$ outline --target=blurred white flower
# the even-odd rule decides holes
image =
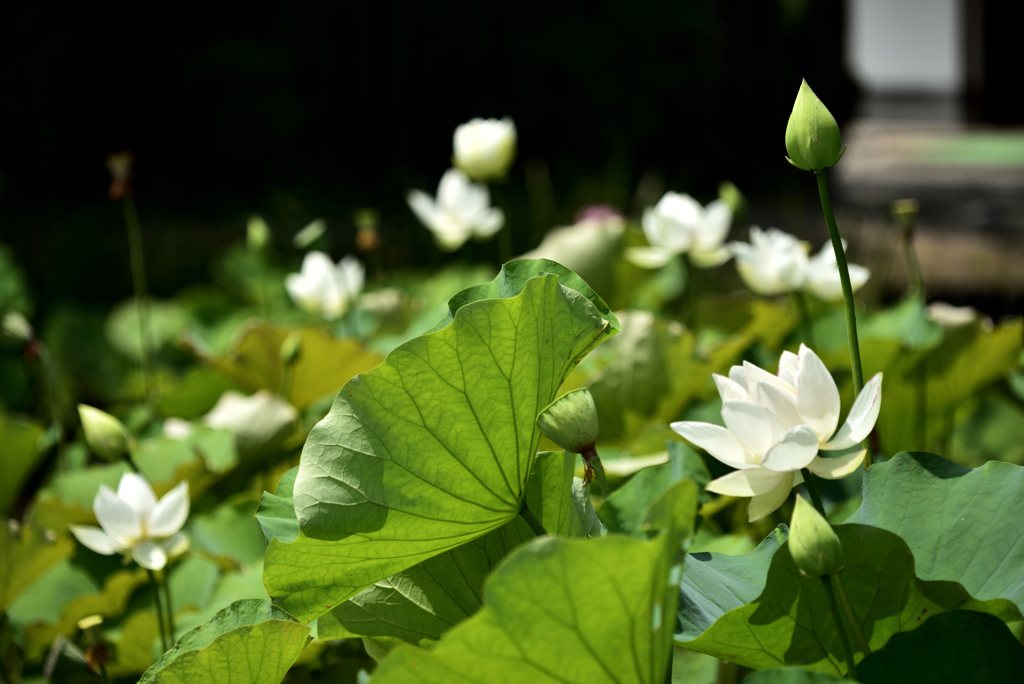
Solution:
[[[828,241],[817,254],[809,260],[804,285],[804,289],[816,297],[825,301],[841,301],[843,297],[839,270],[834,249]],[[848,263],[848,269],[853,292],[857,292],[867,281],[870,276],[870,269],[856,264]],[[847,244],[843,239],[842,244],[845,253]]]
[[[759,295],[770,296],[791,292],[801,288],[805,281],[808,267],[808,246],[794,236],[774,228],[763,231],[756,225],[750,228],[750,243],[730,242],[729,248],[736,259],[737,269],[741,277],[750,289]]]
[[[515,158],[517,139],[515,126],[511,118],[506,117],[500,120],[476,118],[456,128],[453,139],[453,163],[475,181],[488,181],[502,179]]]
[[[343,257],[336,266],[329,256],[322,252],[315,251],[305,254],[300,273],[290,274],[286,277],[286,288],[294,301],[302,309],[319,314],[329,320],[335,319],[347,312],[350,306],[362,291],[365,279],[365,269],[355,256],[350,255]]]
[[[31,325],[24,315],[14,310],[10,310],[5,313],[0,321],[0,332],[5,336],[20,342],[30,342],[34,335],[34,331]]]
[[[160,570],[167,564],[168,558],[187,549],[187,538],[180,531],[189,514],[188,481],[181,482],[158,501],[149,483],[140,475],[126,472],[121,479],[116,493],[105,485],[101,485],[93,504],[95,516],[101,527],[70,525],[69,529],[81,543],[95,552],[106,555],[129,552],[134,560],[142,567],[151,570]]]
[[[926,314],[927,318],[945,328],[957,328],[970,324],[981,317],[979,313],[975,308],[968,306],[960,307],[941,301],[934,301],[926,307]],[[982,322],[991,328],[991,319],[986,319]]]
[[[203,417],[202,422],[210,427],[230,430],[234,434],[239,451],[243,453],[253,453],[272,448],[298,416],[297,410],[282,397],[265,389],[261,389],[249,396],[230,390],[224,392],[214,407]]]
[[[183,419],[174,417],[170,417],[165,419],[163,426],[163,436],[167,438],[180,441],[188,438],[194,430],[192,423]]]
[[[840,411],[840,399],[836,384],[824,365],[811,349],[802,344],[798,355],[786,351],[782,355],[777,376],[748,363],[730,368],[729,377],[713,375],[723,402],[722,415],[726,427],[700,422],[682,421],[671,424],[673,430],[720,461],[737,470],[707,484],[707,490],[721,494],[752,498],[749,509],[749,521],[765,517],[782,505],[792,488],[803,481],[800,471],[804,467],[821,477],[835,479],[847,476],[859,466],[865,455],[863,450],[832,458],[818,457],[818,451],[844,450],[860,443],[872,430],[880,412],[882,373],[876,374],[862,389],[843,424],[837,428]]]
[[[722,264],[730,258],[731,252],[722,245],[728,233],[732,218],[732,212],[728,204],[721,199],[713,201],[704,207],[689,195],[667,192],[655,206],[645,210],[642,219],[643,230],[650,246],[631,248],[626,253],[627,258],[637,265],[646,268],[661,268],[675,255],[687,253],[694,264],[705,269]]]
[[[493,237],[502,227],[506,218],[501,210],[490,206],[490,196],[486,186],[473,183],[460,169],[452,168],[444,174],[439,184],[436,202],[427,194],[418,190],[409,191],[407,201],[419,220],[432,232],[439,247],[445,251],[455,251],[471,237],[480,239]]]

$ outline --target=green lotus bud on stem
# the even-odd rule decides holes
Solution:
[[[842,548],[838,537],[825,518],[809,503],[798,494],[792,518],[789,541],[789,548],[793,559],[801,573],[813,577],[820,577],[834,573],[842,564]]]
[[[585,470],[584,481],[589,484],[594,478],[596,466],[599,480],[603,493],[607,495],[603,472],[596,449],[596,442],[599,435],[599,428],[596,407],[592,396],[588,389],[584,388],[569,392],[557,399],[542,412],[538,419],[538,425],[542,433],[566,451],[578,453],[583,457]]]
[[[818,172],[837,163],[845,152],[837,122],[804,80],[801,85],[788,123],[785,137],[788,156],[787,160],[796,167],[806,171]]]
[[[125,427],[119,420],[107,413],[95,408],[79,403],[78,408],[80,418],[86,441],[90,448],[96,455],[105,460],[112,461],[119,458],[127,452],[130,439],[130,435]]]
[[[246,241],[248,249],[252,251],[261,251],[266,248],[270,241],[271,237],[271,232],[269,227],[265,221],[259,216],[253,216],[248,219]]]

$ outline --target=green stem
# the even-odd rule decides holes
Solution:
[[[903,246],[904,259],[905,259],[910,280],[910,296],[918,298],[923,302],[925,299],[925,294],[921,272],[913,241],[913,228],[904,230],[901,241]]]
[[[846,318],[853,384],[855,397],[859,396],[864,384],[857,330],[856,314],[847,260],[832,208],[825,169],[815,173],[821,204],[839,269]],[[872,454],[868,449],[865,459],[865,468],[872,464]]]
[[[832,575],[832,581],[841,606],[844,611],[849,625],[852,631],[860,649],[865,656],[869,655],[871,651],[863,632],[859,621],[850,602],[843,583],[840,576],[840,572],[837,572]]]
[[[792,296],[796,304],[801,320],[804,332],[805,342],[807,346],[813,349],[816,345],[814,339],[813,328],[805,293],[798,291],[793,291]]]
[[[148,569],[146,570],[153,594],[154,603],[155,602],[162,648],[162,652],[166,653],[170,648],[168,643],[165,620],[158,585],[153,571]]]
[[[927,371],[927,357],[921,361],[920,366],[915,374],[917,394],[916,417],[915,417],[917,437],[917,448],[922,451],[928,449],[927,438],[927,396],[928,392]]]
[[[846,677],[852,680],[857,678],[853,652],[837,602],[830,575],[821,576],[822,583],[825,589],[831,611],[836,628],[839,634],[841,643],[847,663],[848,671]]]
[[[595,457],[591,463],[603,499],[607,499],[610,495],[611,491],[606,478],[606,474],[602,464],[599,458]]]
[[[66,446],[63,426],[61,417],[62,412],[58,403],[58,396],[56,392],[57,383],[56,370],[48,349],[42,342],[38,340],[39,348],[39,356],[47,397],[51,412],[52,424],[57,436],[57,443],[58,461],[62,472],[66,469]]]
[[[168,568],[166,566],[162,573],[162,582],[164,589],[166,608],[166,617],[169,640],[172,646],[175,641],[174,611],[172,601],[170,589]]]
[[[827,517],[825,511],[817,482],[814,475],[807,468],[803,468],[801,472],[804,478],[805,484],[813,504],[816,509],[823,517]]]
[[[105,664],[99,664],[99,673],[103,682],[107,684],[111,684],[112,681],[109,676],[106,668]]]
[[[147,292],[142,231],[134,201],[130,195],[126,195],[122,201],[122,210],[128,236],[131,268],[140,339],[141,364],[146,388],[146,404],[151,408],[155,405],[157,398],[155,394],[155,377],[153,373],[149,331]]]
[[[520,515],[526,521],[537,536],[546,536],[548,533],[541,523],[533,514],[529,509],[524,501],[520,509]]]

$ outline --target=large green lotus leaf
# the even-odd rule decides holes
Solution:
[[[828,673],[817,671],[812,671],[796,667],[777,668],[755,672],[743,680],[744,684],[827,684],[846,681]]]
[[[572,537],[601,536],[601,526],[589,496],[589,489],[580,478],[574,477],[577,454],[564,452],[543,452],[537,455],[527,488],[526,501],[528,507],[548,533]]]
[[[191,684],[198,682],[233,684],[276,684],[283,679],[287,671],[309,641],[309,628],[297,622],[283,610],[260,600],[246,599],[234,603],[219,612],[208,622],[188,632],[144,674],[139,683]]]
[[[720,553],[692,553],[688,556],[681,583],[675,639],[680,642],[692,641],[702,634],[727,612],[753,602],[764,590],[770,565],[775,554],[788,540],[788,528],[782,524],[767,536],[755,549],[744,555],[733,556]]]
[[[537,415],[552,401],[562,381],[583,356],[618,329],[617,320],[575,275],[551,261],[520,261],[507,264],[493,283],[462,292],[451,301],[454,318],[448,326],[405,343],[392,352],[383,364],[346,384],[327,417],[313,428],[306,442],[294,488],[295,508],[302,534],[290,545],[274,539],[268,547],[264,580],[272,597],[302,620],[310,620],[376,582],[505,525],[518,514],[538,443]],[[502,298],[472,300],[475,295]]]
[[[275,493],[264,492],[259,501],[255,515],[263,531],[267,543],[276,538],[285,543],[289,543],[295,540],[299,534],[299,525],[294,508],[293,489],[298,470],[297,466],[285,472],[280,478]]]
[[[132,360],[142,361],[144,354],[136,300],[132,299],[119,303],[110,313],[106,321],[105,330],[107,340],[114,349]],[[179,304],[172,301],[161,301],[149,299],[145,304],[146,333],[149,338],[148,349],[158,351],[166,344],[174,339],[190,322],[190,314]]]
[[[358,636],[374,639],[378,650],[387,651],[389,643],[407,642],[421,647],[439,640],[447,630],[475,613],[480,607],[484,580],[490,572],[514,547],[536,536],[520,516],[501,528],[461,546],[428,559],[413,567],[376,583],[318,619],[318,635],[322,640]],[[574,454],[545,452],[536,457],[527,491],[527,502],[530,509],[550,533],[568,536],[585,536],[583,524],[575,503],[573,486]],[[283,478],[278,488],[279,495],[287,481]]]
[[[913,552],[919,578],[958,582],[977,599],[1006,598],[1024,608],[1024,467],[994,461],[975,469],[965,468],[933,454],[904,452],[885,463],[875,465],[867,470],[864,483],[864,502],[849,521],[883,528],[902,537]]]
[[[56,537],[51,533],[31,527],[21,526],[13,521],[0,519],[0,583],[0,613],[4,612],[12,601],[52,567],[72,554],[74,550],[74,543],[65,536]]]
[[[519,547],[496,569],[484,587],[484,607],[477,614],[450,631],[432,653],[406,646],[396,649],[377,671],[373,682],[479,682],[489,684],[505,682],[663,682],[672,652],[671,627],[680,571],[680,540],[691,532],[698,493],[695,484],[683,480],[652,506],[652,519],[663,521],[664,512],[682,513],[684,519],[674,520],[680,527],[662,532],[649,541],[614,534],[595,540],[571,540],[547,535]]]
[[[917,629],[903,634],[897,634],[881,649],[867,656],[857,667],[858,680],[872,684],[903,684],[907,682],[942,682],[946,684],[974,684],[980,682],[1020,682],[1024,677],[1024,646],[1013,635],[1005,623],[993,616],[979,612],[962,610],[948,612],[934,617]]]
[[[356,374],[367,371],[381,362],[381,356],[366,350],[357,340],[336,338],[320,328],[306,327],[295,330],[260,322],[250,325],[241,335],[228,354],[223,356],[210,355],[205,357],[207,361],[235,383],[251,392],[263,389],[281,393],[290,403],[301,409],[323,396],[335,393]],[[289,367],[280,356],[282,347],[291,334],[298,338],[298,356]]]
[[[241,565],[248,565],[261,562],[265,551],[265,541],[258,522],[253,519],[253,512],[256,508],[256,504],[248,494],[235,496],[208,512],[195,516],[189,523],[188,530],[194,548],[218,556],[224,556]]]
[[[703,461],[690,447],[679,442],[673,442],[668,444],[669,452],[669,462],[642,469],[622,486],[614,491],[601,505],[600,516],[609,531],[642,536],[646,533],[643,523],[651,503],[681,479],[693,479],[700,491],[711,478]]]
[[[417,646],[427,646],[439,640],[445,632],[472,615],[480,608],[484,581],[493,567],[514,548],[535,536],[528,525],[519,517],[499,529],[463,545],[428,559],[413,567],[380,581],[320,617],[317,622],[319,639],[332,639],[358,636],[374,638],[389,637]]]
[[[37,465],[43,454],[39,451],[38,442],[43,430],[34,422],[0,414],[0,472],[4,473],[0,481],[0,515],[8,513],[11,506],[16,499],[26,479]]]
[[[678,642],[682,646],[756,669],[793,665],[844,675],[846,666],[824,588],[819,579],[801,576],[793,561],[787,545],[778,549],[772,560],[763,592],[755,601],[726,613],[696,639]],[[1004,599],[981,601],[972,598],[962,586],[953,582],[928,582],[914,577],[914,558],[905,542],[896,535],[881,529],[862,525],[841,525],[834,528],[842,544],[845,567],[840,575],[869,648],[873,651],[880,649],[894,634],[911,630],[938,614],[951,610],[966,609],[992,613],[1007,623],[1024,619],[1015,605]],[[855,659],[865,656],[854,642]]]

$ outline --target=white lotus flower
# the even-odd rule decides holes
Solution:
[[[829,241],[822,248],[815,256],[809,259],[804,286],[806,290],[818,298],[827,301],[841,301],[843,297],[839,270],[834,249]],[[866,283],[870,276],[870,270],[864,266],[848,263],[848,270],[851,282],[852,291],[856,292]],[[842,239],[842,245],[845,253],[847,243]]]
[[[120,480],[116,494],[107,485],[101,485],[92,505],[101,528],[70,524],[69,529],[81,543],[95,552],[105,555],[130,552],[133,559],[142,567],[151,570],[159,570],[165,567],[169,558],[187,548],[187,538],[180,531],[189,514],[188,481],[181,482],[157,501],[152,488],[141,475],[126,472]]]
[[[294,302],[302,309],[319,314],[330,321],[345,314],[363,289],[365,279],[365,269],[355,256],[350,255],[343,257],[336,266],[329,256],[323,252],[313,251],[305,254],[300,273],[289,274],[286,278],[286,287]]]
[[[752,498],[749,510],[750,522],[762,518],[782,505],[792,488],[803,481],[800,471],[803,467],[825,479],[837,479],[849,475],[861,464],[866,452],[862,450],[832,458],[818,457],[818,451],[844,450],[859,444],[873,429],[880,410],[882,374],[876,374],[865,386],[856,399],[845,422],[837,429],[840,410],[839,393],[835,382],[822,362],[809,347],[802,345],[798,355],[786,351],[782,355],[777,376],[748,363],[730,368],[729,377],[713,375],[723,401],[722,416],[726,427],[700,422],[682,421],[671,424],[673,430],[720,461],[737,470],[707,484],[707,490],[721,494]]]
[[[770,296],[791,292],[801,288],[805,281],[808,265],[808,246],[794,236],[774,228],[763,231],[756,225],[750,228],[750,243],[733,242],[728,245],[736,259],[737,269],[741,277],[750,289],[759,295]]]
[[[732,212],[728,204],[721,199],[713,201],[704,207],[689,195],[667,192],[654,207],[646,209],[642,218],[642,224],[649,246],[632,248],[626,252],[627,259],[644,268],[660,268],[676,255],[687,253],[694,264],[700,267],[707,268],[722,264],[730,258],[731,254],[723,245],[732,220]]]
[[[500,120],[476,118],[456,128],[453,139],[453,162],[472,179],[478,181],[498,180],[505,176],[515,157],[517,141],[516,128],[511,118],[506,117]]]
[[[506,218],[501,210],[490,206],[490,196],[486,187],[472,182],[461,169],[452,168],[445,173],[440,182],[436,201],[420,190],[410,190],[407,200],[411,208],[421,222],[432,232],[439,247],[445,251],[455,251],[471,237],[481,239],[493,237],[503,226]]]

